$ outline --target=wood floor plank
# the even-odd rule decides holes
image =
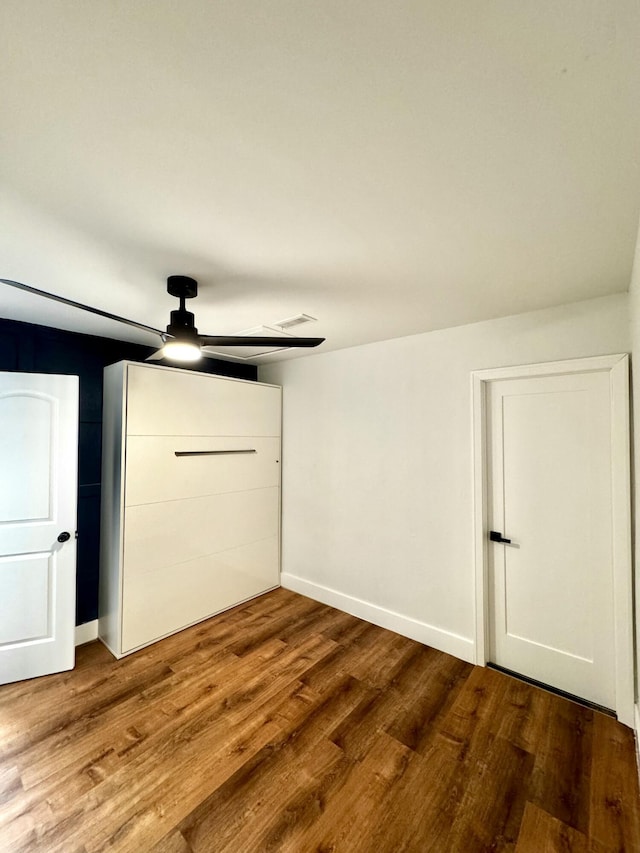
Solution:
[[[140,740],[156,721],[155,707],[160,705],[159,716],[167,721],[169,716],[165,709],[166,704],[175,701],[174,696],[197,706],[198,698],[208,698],[212,679],[209,672],[202,670],[195,671],[189,680],[176,675],[162,664],[162,679],[141,679],[140,691],[124,690],[119,696],[119,701],[100,706],[100,712],[96,712],[93,700],[89,700],[85,714],[71,714],[66,725],[59,727],[21,753],[20,760],[22,767],[22,779],[26,788],[32,787],[52,773],[59,774],[68,766],[86,762],[96,755],[101,755],[110,747],[118,750],[130,745],[133,731],[139,732],[135,740]],[[225,660],[220,659],[218,664],[222,672],[230,672],[238,660],[229,654]],[[46,760],[54,756],[56,761]]]
[[[346,626],[352,626],[354,622],[359,623],[362,621],[332,608],[324,607],[315,612],[313,616],[303,623],[293,626],[287,633],[286,637],[282,635],[280,636],[288,642],[295,643],[300,636],[304,637],[306,633],[310,630],[314,632],[323,634],[333,640],[332,634],[340,635],[338,634]]]
[[[154,791],[162,790],[164,795],[178,784],[182,791],[181,809],[188,809],[190,801],[185,792],[201,789],[202,785],[192,771],[200,750],[225,754],[224,772],[229,773],[243,761],[243,750],[258,749],[278,730],[266,714],[247,721],[264,703],[295,681],[297,672],[303,670],[323,652],[331,643],[321,638],[312,638],[303,646],[277,657],[278,670],[271,672],[264,667],[263,655],[255,654],[255,668],[250,671],[244,670],[242,682],[234,685],[231,693],[222,685],[209,704],[198,707],[198,713],[182,719],[178,714],[171,729],[136,753],[103,783],[75,799],[62,831],[57,828],[55,819],[41,821],[38,842],[46,850],[55,850],[58,843],[63,850],[69,835],[79,831],[88,812],[100,818],[91,828],[92,832],[87,843],[90,850],[99,850],[117,821],[124,821],[118,832],[118,842],[123,850],[135,850],[140,836],[147,837],[148,825],[154,821]],[[60,816],[68,803],[68,784],[56,792],[48,792],[47,800]],[[178,757],[189,767],[190,776],[182,781],[172,776],[171,763]],[[176,699],[183,703],[184,697],[179,693]],[[119,782],[128,779],[127,785]]]
[[[588,829],[592,838],[617,850],[640,850],[640,813],[637,807],[638,797],[638,779],[634,753],[634,738],[631,730],[621,726],[609,717],[597,713],[593,727],[593,768]]]
[[[397,720],[405,721],[420,712],[416,706],[426,694],[432,694],[432,684],[425,679],[425,674],[429,672],[438,653],[414,643],[395,664],[391,673],[387,688],[376,690],[362,700],[351,713],[329,736],[352,760],[362,760],[380,732],[393,730]],[[425,727],[424,743],[436,730]]]
[[[368,633],[375,627],[363,620],[353,617],[346,613],[342,613],[329,628],[325,627],[322,632],[327,637],[344,647],[348,647],[357,642],[359,638]]]
[[[219,788],[180,824],[180,831],[195,853],[205,853],[214,849],[218,853],[234,853],[238,850],[269,849],[264,839],[273,831],[273,826],[280,821],[292,802],[301,797],[312,782],[330,776],[343,757],[339,749],[324,739],[313,742],[306,747],[310,762],[301,762],[293,745],[285,738],[281,742],[267,745]],[[273,777],[278,779],[277,786],[272,783]]]
[[[358,643],[350,650],[350,654],[346,660],[347,671],[353,676],[375,687],[382,688],[389,686],[403,660],[410,654],[415,645],[411,640],[391,632],[378,630],[364,642]]]
[[[233,851],[239,849],[261,849],[257,845],[286,802],[303,792],[311,781],[325,778],[335,764],[345,760],[341,750],[323,736],[358,702],[367,688],[349,676],[343,676],[330,693],[316,696],[299,705],[296,713],[277,712],[274,721],[284,721],[281,736],[268,744],[248,761],[180,824],[180,830],[194,850]],[[293,693],[285,704],[296,701],[298,695]]]
[[[534,752],[541,739],[550,716],[550,706],[554,698],[548,691],[541,690],[516,678],[508,678],[503,704],[491,724],[492,731],[524,750]]]
[[[560,697],[550,696],[549,708],[550,712],[538,744],[534,769],[531,780],[529,798],[531,802],[566,824],[584,833],[589,833],[590,792],[592,780],[592,746],[594,717],[600,718],[604,716]]]
[[[393,787],[404,774],[411,759],[413,752],[381,732],[372,747],[361,762],[343,760],[338,766],[340,770],[327,779],[321,779],[287,803],[281,814],[276,817],[263,838],[264,850],[292,853],[302,850],[359,852],[376,849],[369,846],[369,839],[377,822],[371,818],[375,815],[385,815],[385,801]]]
[[[171,833],[156,844],[150,849],[149,853],[193,853],[193,850],[184,837],[178,830],[173,830]]]
[[[416,694],[415,699],[404,706],[400,706],[400,712],[386,729],[388,733],[413,750],[423,752],[431,744],[434,733],[439,730],[440,722],[445,719],[470,673],[471,666],[464,662],[436,652],[423,673],[414,673],[415,679],[412,689],[408,684],[403,691],[404,695]]]
[[[611,719],[492,670],[478,668],[286,590],[276,590],[116,662],[98,642],[78,649],[76,670],[0,688],[0,850],[15,853],[308,853],[544,853],[548,850],[605,853],[640,850],[640,801],[632,732]]]
[[[279,611],[270,618],[265,619],[256,625],[242,631],[228,647],[230,651],[241,657],[267,641],[275,638],[280,639],[298,625],[304,624],[307,618],[312,618],[314,614],[322,612],[323,606],[306,598],[295,612],[291,607]],[[304,636],[308,637],[308,633]]]
[[[453,740],[468,746],[476,733],[492,726],[506,704],[506,697],[511,679],[504,674],[488,669],[473,667],[468,676],[441,726],[441,731]]]
[[[590,844],[586,835],[570,827],[529,802],[526,806],[516,847],[515,853],[610,853],[599,845]]]
[[[411,751],[404,772],[387,794],[381,806],[384,819],[372,822],[360,844],[363,851],[369,850],[381,853],[437,853],[450,850],[448,842],[452,824],[459,808],[464,791],[464,767],[444,742],[434,742],[425,756]]]
[[[522,780],[530,777],[535,757],[509,742],[488,732],[481,737],[485,742],[480,749],[476,741],[474,753],[467,760],[464,792],[447,841],[448,849],[457,851],[490,849],[496,851],[513,850],[517,840],[526,802],[526,789],[522,785]]]

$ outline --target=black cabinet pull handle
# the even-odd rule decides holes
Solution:
[[[230,449],[226,450],[214,450],[192,451],[174,451],[176,457],[190,457],[195,456],[218,455],[243,454],[251,454],[256,453],[256,449]]]
[[[512,539],[502,537],[501,533],[497,531],[490,531],[489,537],[491,541],[504,544],[511,544]]]

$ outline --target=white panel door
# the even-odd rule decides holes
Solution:
[[[611,408],[609,375],[606,371],[499,380],[488,383],[487,418],[489,477],[489,527],[512,543],[490,542],[489,602],[490,658],[495,664],[608,708],[615,708],[615,644],[612,527]]]
[[[74,668],[77,473],[78,377],[0,372],[0,684]]]

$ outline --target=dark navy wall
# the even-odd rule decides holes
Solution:
[[[80,377],[78,525],[76,625],[98,618],[98,601],[99,541],[103,367],[122,360],[143,361],[155,348],[100,337],[81,334],[30,324],[0,319],[0,370],[40,373],[74,374]],[[203,358],[194,369],[215,374],[253,380],[258,379],[256,366]]]

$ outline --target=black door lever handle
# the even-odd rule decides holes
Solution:
[[[511,539],[506,538],[502,537],[502,533],[495,531],[490,531],[489,537],[491,541],[499,543],[507,544],[511,544]]]

